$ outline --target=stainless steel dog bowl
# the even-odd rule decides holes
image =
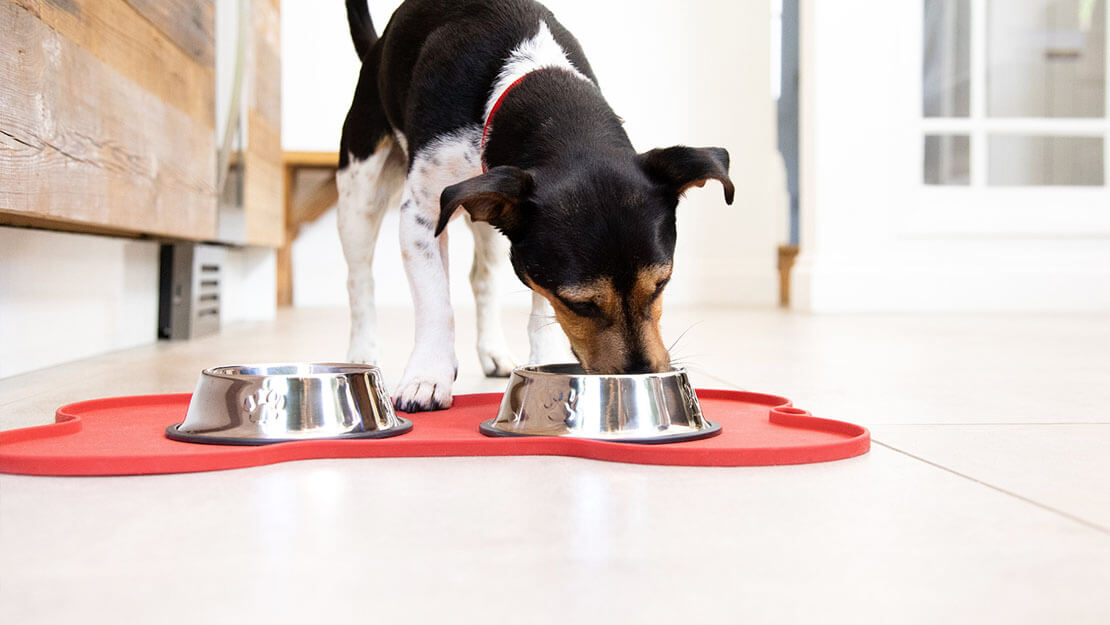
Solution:
[[[166,435],[171,439],[190,442],[242,445],[256,445],[280,442],[327,439],[383,438],[402,434],[412,429],[412,422],[394,414],[389,394],[384,389],[380,370],[375,366],[334,363],[305,364],[278,364],[222,366],[203,370],[191,399],[185,421],[167,428]]]
[[[613,375],[586,374],[577,363],[520,367],[513,371],[497,417],[480,424],[481,433],[492,436],[561,436],[617,442],[660,443],[684,441],[708,437],[720,433],[720,426],[705,419],[685,371],[677,370],[661,373]]]

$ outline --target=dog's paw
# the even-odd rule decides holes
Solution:
[[[446,377],[440,377],[425,375],[407,376],[397,386],[397,391],[393,398],[393,407],[403,412],[424,412],[436,410],[446,410],[451,408],[451,386],[454,380],[453,374]]]
[[[508,377],[515,366],[514,359],[506,348],[502,347],[498,347],[478,346],[478,355],[483,371],[487,377]]]

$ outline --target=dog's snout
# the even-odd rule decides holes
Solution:
[[[670,361],[669,356],[664,349],[661,354],[656,353],[654,358],[651,352],[642,349],[633,351],[629,356],[622,369],[621,373],[633,374],[656,373],[666,371],[670,369]]]
[[[624,373],[635,374],[649,373],[653,372],[653,367],[642,354],[634,354],[633,356],[626,365]]]
[[[665,356],[663,358],[653,359],[642,353],[635,353],[623,359],[615,361],[598,358],[586,359],[580,358],[582,365],[591,373],[614,375],[625,374],[640,374],[665,372],[671,370],[669,357]]]

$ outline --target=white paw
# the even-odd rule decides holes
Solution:
[[[417,363],[418,359],[414,357],[410,362],[394,396],[394,406],[398,410],[410,413],[448,409],[452,404],[452,386],[457,373],[457,366],[453,359],[441,358],[433,364],[422,366]]]
[[[394,399],[394,405],[397,410],[409,413],[449,409],[452,403],[451,387],[453,382],[429,378],[420,377],[402,382]]]
[[[515,366],[514,360],[508,350],[503,346],[493,347],[478,345],[478,354],[483,371],[487,377],[508,377]]]

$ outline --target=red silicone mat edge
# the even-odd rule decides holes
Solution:
[[[36,475],[77,476],[139,475],[225,470],[300,460],[347,458],[541,455],[558,455],[628,463],[691,466],[760,466],[822,462],[859,456],[870,450],[870,436],[867,428],[847,422],[812,417],[805,411],[792,407],[786,398],[752,392],[698,389],[698,396],[704,400],[734,400],[768,407],[770,422],[783,427],[835,434],[841,438],[816,446],[771,446],[741,449],[706,447],[695,441],[662,445],[647,445],[562,438],[532,437],[489,438],[477,434],[477,421],[474,425],[475,438],[464,440],[424,440],[409,434],[390,439],[387,446],[364,440],[334,440],[306,441],[251,447],[236,447],[195,445],[191,454],[179,456],[143,453],[128,455],[110,452],[69,457],[65,453],[24,455],[3,453],[5,444],[49,439],[79,434],[83,428],[80,413],[96,409],[188,403],[190,394],[149,395],[95,399],[64,405],[56,411],[56,423],[0,432],[0,472]],[[500,392],[455,396],[454,408],[499,404]]]

